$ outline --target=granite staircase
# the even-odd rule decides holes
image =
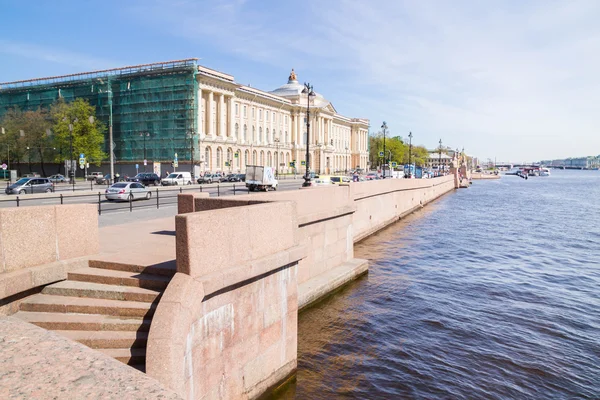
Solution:
[[[147,266],[101,260],[90,260],[88,267],[69,272],[67,280],[48,285],[40,293],[30,297],[21,303],[20,310],[15,316],[25,321],[60,334],[104,353],[143,372],[145,371],[146,345],[152,317],[160,297],[175,273],[175,261]]]

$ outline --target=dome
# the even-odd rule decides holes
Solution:
[[[293,67],[289,76],[287,84],[281,86],[270,93],[281,97],[288,98],[293,98],[297,99],[302,96],[302,97],[306,97],[301,93],[304,89],[304,85],[299,83],[297,77]],[[330,103],[320,94],[315,91],[315,98],[310,102],[312,102],[311,106],[324,106]]]

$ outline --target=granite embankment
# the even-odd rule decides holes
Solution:
[[[0,285],[5,314],[18,312],[15,316],[101,350],[120,361],[134,366],[183,398],[255,398],[294,372],[297,360],[297,311],[368,270],[368,261],[354,258],[354,243],[456,188],[457,178],[455,174],[439,178],[420,180],[382,180],[348,185],[208,199],[206,194],[184,194],[179,197],[179,215],[174,218],[130,224],[125,231],[117,232],[115,227],[98,229],[92,209],[72,208],[69,221],[78,221],[78,229],[87,233],[78,238],[84,251],[65,250],[42,259],[27,259],[0,273]],[[46,228],[22,232],[43,241],[44,233],[54,232],[47,249],[60,248],[62,230],[49,222]],[[60,209],[49,207],[30,207],[12,213],[11,227],[30,224],[27,213]],[[33,278],[19,293],[5,289],[16,273]],[[2,224],[4,215],[0,214],[2,245],[11,231]],[[76,385],[66,385],[75,395],[79,391]],[[44,352],[44,337],[40,336],[39,350]],[[90,378],[102,386],[102,380],[95,374]],[[115,397],[126,392],[115,387]],[[2,370],[13,368],[5,363]]]

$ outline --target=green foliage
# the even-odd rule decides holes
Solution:
[[[412,162],[420,166],[426,165],[429,152],[424,146],[420,146],[412,145],[411,157],[409,157],[409,149],[410,145],[401,136],[397,136],[393,137],[386,137],[385,143],[386,153],[385,158],[391,162],[396,162],[400,165],[409,164],[409,158],[412,158]],[[369,158],[371,162],[371,166],[374,168],[384,163],[383,158],[379,157],[379,152],[383,150],[383,136],[380,132],[369,137]],[[391,159],[390,156],[390,150],[391,152]]]
[[[65,159],[69,159],[70,148],[72,139],[72,154],[70,154],[72,159],[78,158],[80,153],[84,153],[87,161],[91,164],[100,165],[101,161],[106,158],[106,154],[102,150],[106,128],[95,116],[95,109],[85,100],[81,99],[77,99],[71,103],[66,103],[62,99],[51,105],[50,114],[54,123],[53,127],[53,131],[55,135],[55,145],[61,149]],[[69,124],[72,124],[72,134],[69,129]]]

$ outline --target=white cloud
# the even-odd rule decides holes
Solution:
[[[334,81],[327,83],[337,91],[327,94],[344,113],[371,118],[373,127],[385,119],[393,132],[403,135],[411,129],[420,142],[434,146],[441,136],[445,143],[461,147],[481,156],[515,160],[573,156],[600,153],[600,113],[596,109],[600,101],[600,82],[597,77],[600,66],[600,3],[594,0],[513,2],[445,1],[372,1],[348,0],[310,1],[303,3],[236,1],[195,2],[191,1],[167,2],[161,0],[145,4],[135,12],[165,31],[196,43],[212,42],[224,52],[285,69],[291,67]],[[348,87],[358,93],[348,94]]]

